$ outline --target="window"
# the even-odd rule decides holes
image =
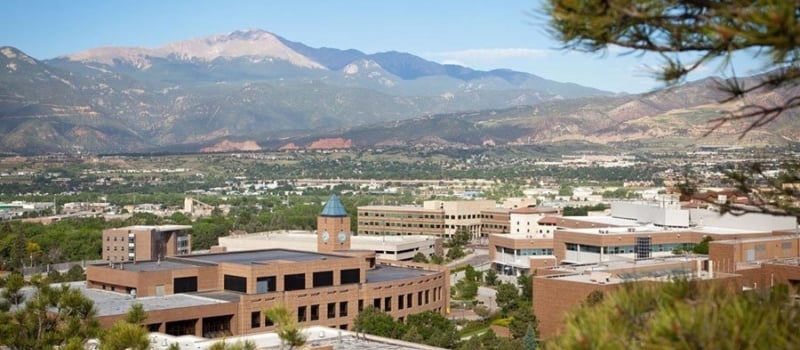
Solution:
[[[412,303],[413,298],[411,297],[413,296],[412,293],[410,293],[406,295],[407,299],[406,303],[408,308],[411,308],[413,306]]]
[[[191,277],[174,278],[173,282],[174,290],[174,294],[182,293],[195,292],[198,290],[197,279],[196,275]]]
[[[274,323],[269,317],[265,315],[264,320],[264,325],[265,327],[269,327],[274,325]]]
[[[403,310],[405,305],[404,304],[404,299],[402,295],[398,296],[398,310]]]
[[[314,288],[318,287],[333,286],[333,271],[324,271],[322,272],[313,272],[313,286]]]
[[[417,305],[422,305],[422,298],[423,292],[421,291],[419,291],[417,297]]]
[[[392,310],[391,305],[391,297],[385,297],[384,300],[384,311],[388,312]]]
[[[224,277],[224,290],[233,291],[244,293],[246,293],[247,279],[244,277],[235,276],[226,274]]]
[[[359,299],[358,302],[358,310],[359,312],[363,311],[364,306],[364,302],[363,299]]]
[[[426,290],[424,291],[425,295],[425,304],[428,304],[429,302],[429,290]]]
[[[291,274],[289,275],[284,275],[284,290],[287,291],[300,290],[305,289],[305,274]]]
[[[257,277],[256,293],[263,293],[272,292],[276,291],[276,276],[268,276],[266,277]]]
[[[259,328],[261,325],[260,321],[261,319],[260,311],[255,311],[251,313],[251,328]]]
[[[380,309],[381,305],[381,299],[379,298],[375,298],[373,301],[373,305],[376,309]]]
[[[348,302],[346,301],[344,301],[339,303],[339,317],[346,317],[348,314]]]
[[[310,317],[311,321],[314,321],[319,320],[319,305],[311,305],[310,313]]]
[[[307,307],[305,306],[299,306],[297,309],[297,318],[298,322],[305,322],[307,319],[306,313]]]
[[[335,310],[336,304],[334,303],[328,303],[327,306],[327,318],[329,319],[334,318],[336,317]]]

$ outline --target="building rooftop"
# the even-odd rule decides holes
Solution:
[[[760,234],[767,235],[770,231],[747,230],[702,226],[687,228],[667,228],[650,224],[646,225],[623,227],[582,228],[580,229],[562,229],[562,231],[586,234],[607,235],[611,234],[616,235],[620,235],[631,234],[636,235],[647,234],[670,233],[692,232],[709,234],[722,235]]]
[[[347,257],[338,255],[320,253],[305,251],[299,251],[284,249],[270,249],[266,250],[259,250],[231,252],[208,254],[185,256],[178,259],[190,259],[195,261],[218,264],[219,263],[245,264],[247,265],[255,263],[267,263],[280,261],[287,262],[301,262],[317,260],[338,259],[348,258]]]
[[[133,304],[137,303],[142,305],[145,311],[164,310],[168,309],[193,307],[225,303],[229,302],[220,299],[210,298],[192,294],[176,294],[154,297],[147,297],[135,298],[131,295],[99,289],[87,288],[86,282],[72,282],[67,284],[71,288],[77,289],[85,296],[94,302],[95,307],[97,310],[97,316],[103,316],[124,314],[128,312]],[[59,286],[62,284],[54,284],[53,286]]]
[[[385,265],[377,265],[375,269],[367,270],[366,282],[369,283],[383,282],[430,275],[436,273],[435,271],[413,268],[395,266]]]
[[[307,340],[307,345],[314,347],[330,346],[336,350],[440,350],[441,348],[364,334],[359,334],[349,331],[320,326],[312,326],[301,329]],[[151,344],[157,344],[152,348],[160,350],[165,349],[172,343],[178,343],[181,350],[206,350],[223,339],[209,339],[186,335],[177,337],[161,333],[150,333]],[[231,336],[224,339],[227,344],[235,344],[236,342],[248,340],[254,342],[258,349],[280,349],[282,345],[280,339],[275,332],[264,332],[238,336]]]
[[[343,205],[336,195],[332,194],[329,198],[324,207],[320,215],[326,217],[347,217],[347,213]]]
[[[639,225],[635,220],[618,218],[613,217],[609,216],[564,216],[560,219],[566,219],[585,222],[594,223],[599,225],[598,227],[603,225],[624,226],[637,226]]]
[[[169,231],[188,230],[193,227],[190,225],[133,225],[135,226],[122,227],[118,229],[123,230],[123,229],[140,230],[152,230],[165,232],[163,231]]]
[[[378,205],[371,205],[367,206],[359,206],[358,209],[361,210],[386,211],[389,212],[395,211],[396,212],[430,212],[441,213],[445,210],[441,209],[431,209],[418,206],[400,206]]]
[[[554,213],[558,213],[560,209],[552,207],[537,207],[526,207],[518,208],[511,210],[511,214],[533,214]]]
[[[194,262],[170,258],[166,258],[159,261],[154,261],[150,260],[146,261],[129,262],[106,264],[96,264],[99,266],[106,265],[111,268],[116,269],[126,270],[140,272],[149,272],[156,271],[175,270],[185,268],[193,268],[204,265]]]
[[[717,272],[710,274],[706,271],[698,270],[697,265],[705,259],[704,257],[685,257],[660,258],[634,261],[626,259],[607,262],[568,266],[560,266],[552,270],[560,271],[564,273],[547,275],[541,277],[569,281],[596,284],[617,284],[632,281],[648,280],[653,281],[668,281],[678,277],[693,279],[702,279],[725,278],[733,275]]]

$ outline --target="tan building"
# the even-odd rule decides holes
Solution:
[[[217,337],[269,331],[274,329],[274,323],[266,317],[263,310],[282,304],[291,310],[301,326],[320,325],[351,330],[356,315],[367,305],[373,305],[399,319],[424,311],[446,312],[449,304],[449,276],[447,268],[434,265],[395,262],[376,259],[375,252],[350,250],[349,220],[336,197],[332,196],[318,219],[317,252],[275,249],[170,257],[159,260],[121,262],[88,266],[85,294],[94,300],[102,324],[107,326],[122,318],[133,302],[141,303],[148,313],[147,329],[174,335],[187,334],[206,337]]]
[[[460,229],[470,232],[474,240],[487,237],[492,234],[510,233],[510,217],[512,208],[498,208],[493,200],[474,200],[472,201],[425,201],[422,207],[398,206],[364,206],[358,207],[358,235],[432,235],[447,238],[451,237]]]
[[[160,225],[158,226],[133,226],[103,230],[102,237],[102,259],[111,262],[153,260],[173,256],[191,254],[191,226],[185,225]]]

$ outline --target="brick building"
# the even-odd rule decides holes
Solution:
[[[106,326],[122,318],[133,303],[141,303],[148,313],[147,326],[150,330],[175,335],[187,334],[206,337],[216,337],[270,331],[275,327],[262,311],[276,305],[283,305],[293,312],[300,326],[320,325],[350,330],[358,312],[370,304],[402,320],[408,315],[425,311],[446,312],[449,301],[449,276],[446,268],[434,265],[406,263],[376,259],[375,252],[350,250],[349,220],[337,198],[332,196],[318,219],[317,252],[274,249],[183,256],[144,261],[136,260],[89,266],[84,293],[95,301],[101,323]]]
[[[185,225],[159,225],[157,226],[132,226],[119,228],[105,229],[102,233],[102,260],[113,262],[152,260],[173,256],[191,254],[191,226]]]

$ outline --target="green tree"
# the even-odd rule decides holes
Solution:
[[[464,279],[471,282],[480,283],[482,279],[483,275],[483,272],[475,270],[471,265],[467,265],[464,271],[465,275]]]
[[[532,307],[530,303],[523,303],[511,313],[512,319],[508,326],[513,338],[523,338],[527,332],[528,328],[532,328],[535,332],[538,326],[538,322],[536,317],[532,310]]]
[[[562,0],[547,0],[542,9],[549,18],[550,32],[565,48],[591,52],[603,51],[613,46],[640,53],[655,53],[664,60],[656,77],[669,84],[681,82],[691,73],[719,61],[719,71],[730,69],[733,78],[718,82],[718,87],[728,94],[722,102],[735,101],[757,91],[776,90],[787,96],[765,102],[758,99],[747,101],[738,109],[711,120],[711,132],[729,123],[740,121],[748,123],[742,130],[742,136],[756,128],[766,125],[787,112],[800,107],[800,94],[794,88],[800,80],[800,45],[796,39],[800,33],[798,23],[798,4],[793,1],[761,0],[705,1],[669,0],[592,0],[584,1]],[[756,212],[797,217],[800,223],[799,190],[793,186],[785,187],[781,185],[800,182],[800,162],[794,161],[784,165],[789,178],[767,175],[758,162],[750,163],[728,173],[729,184],[745,193],[752,201],[746,205],[728,202],[720,205],[721,212]],[[764,68],[772,69],[767,73],[746,79],[737,78],[731,64],[733,55],[738,53],[747,54],[764,61]],[[696,191],[696,184],[691,181],[683,185],[682,191],[687,195]]]
[[[276,305],[264,311],[265,315],[276,324],[276,331],[283,344],[287,345],[291,349],[302,347],[306,342],[305,336],[301,331],[294,317],[287,307],[280,305]]]
[[[538,346],[537,340],[536,337],[536,333],[533,328],[534,327],[528,326],[526,333],[523,339],[523,345],[525,350],[536,350]]]
[[[445,318],[441,313],[432,311],[426,311],[421,313],[409,315],[406,321],[406,326],[410,329],[415,329],[422,337],[424,344],[445,348],[454,348],[460,338],[453,322]]]
[[[590,306],[590,307],[601,303],[604,299],[605,297],[605,293],[599,290],[594,290],[587,296],[585,301],[585,305]]]
[[[0,343],[12,349],[43,349],[61,346],[73,348],[74,344],[81,344],[86,340],[97,336],[100,332],[100,327],[96,317],[96,311],[92,302],[76,289],[71,289],[67,286],[57,287],[51,287],[45,278],[35,276],[30,280],[34,292],[25,301],[23,306],[10,311],[5,309],[0,316]]]
[[[652,284],[638,283],[626,284],[614,292],[608,294],[603,302],[594,306],[582,306],[567,315],[564,331],[558,337],[548,341],[547,349],[725,349],[783,349],[794,348],[800,339],[796,326],[800,320],[799,306],[792,301],[787,286],[780,286],[764,292],[738,293],[724,285],[683,281]]]
[[[533,294],[532,276],[527,274],[522,274],[517,277],[517,284],[520,289],[520,296],[522,300],[528,302],[532,302]]]
[[[494,269],[490,269],[485,272],[484,277],[485,284],[489,286],[494,286],[497,284],[498,280],[498,276],[495,270]]]
[[[427,258],[424,253],[420,252],[418,252],[413,256],[412,261],[412,262],[423,263],[427,263],[429,262]]]
[[[356,332],[362,332],[379,336],[387,337],[396,339],[401,337],[406,331],[405,325],[394,320],[394,319],[391,315],[376,308],[372,305],[367,305],[358,315],[355,320],[354,325]]]
[[[211,344],[213,345],[207,349],[209,350],[253,350],[257,349],[256,345],[253,341],[249,340],[244,340],[246,341],[239,340],[233,343],[228,343],[224,340]]]
[[[478,290],[478,284],[465,278],[460,280],[456,284],[454,289],[458,292],[458,298],[464,300],[473,300],[477,296]]]
[[[713,240],[710,236],[705,236],[698,244],[693,247],[692,252],[696,254],[703,254],[707,255],[709,252],[709,242]]]
[[[464,251],[461,247],[462,246],[454,246],[450,248],[449,248],[446,254],[446,257],[450,260],[455,260],[463,257],[466,255]]]
[[[150,346],[149,335],[147,329],[139,325],[130,323],[123,321],[117,321],[111,328],[106,331],[101,340],[100,350],[124,350],[128,349],[135,350],[148,350]]]
[[[142,304],[138,303],[134,303],[131,307],[127,313],[125,318],[125,322],[132,324],[138,325],[142,325],[147,318],[147,314]]]
[[[508,312],[517,308],[520,302],[520,298],[518,289],[514,284],[508,283],[502,283],[496,287],[496,303],[501,309],[504,314],[507,314]]]

